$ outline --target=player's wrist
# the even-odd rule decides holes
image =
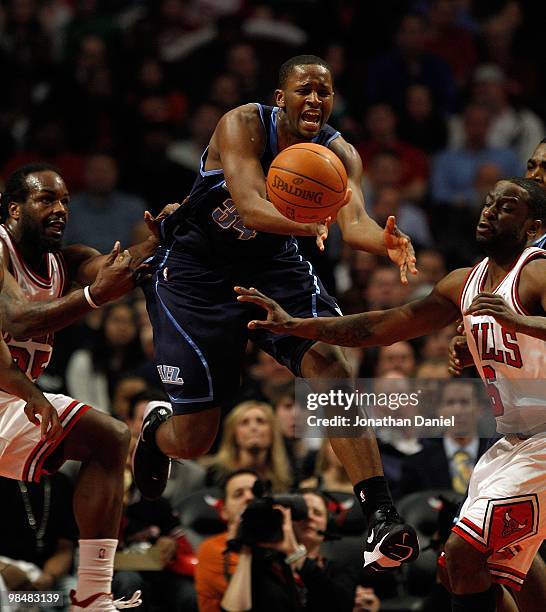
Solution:
[[[98,309],[101,305],[99,302],[99,298],[97,298],[95,291],[92,291],[93,287],[88,285],[83,288],[83,293],[85,300],[90,307],[94,309]]]

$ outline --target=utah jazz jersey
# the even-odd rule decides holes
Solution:
[[[208,147],[202,155],[198,176],[191,191],[187,202],[165,220],[162,225],[163,243],[170,250],[191,253],[213,259],[236,260],[260,257],[268,257],[285,251],[293,245],[295,241],[293,237],[256,231],[244,226],[228,191],[222,169],[205,170],[208,151]],[[256,103],[265,135],[265,145],[261,160],[262,169],[266,176],[271,163],[278,152],[277,133],[277,119],[280,109]],[[326,123],[313,141],[326,147],[341,134]]]

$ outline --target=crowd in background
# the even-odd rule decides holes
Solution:
[[[275,2],[244,0],[0,0],[0,71],[4,85],[0,99],[0,188],[12,169],[31,161],[49,161],[59,168],[71,192],[70,216],[64,242],[82,242],[106,253],[118,238],[124,247],[138,241],[146,230],[142,222],[144,209],[157,213],[167,202],[180,202],[190,190],[203,151],[222,113],[240,104],[253,101],[272,104],[279,65],[299,52],[324,56],[332,68],[336,94],[331,122],[362,155],[365,173],[362,185],[368,211],[381,224],[394,213],[400,228],[411,236],[418,255],[419,275],[406,286],[400,284],[398,270],[384,259],[345,248],[333,226],[324,255],[317,252],[312,239],[301,239],[302,249],[346,314],[393,307],[422,295],[452,267],[472,264],[480,255],[473,242],[473,228],[485,195],[500,177],[522,176],[530,153],[545,135],[544,57],[533,51],[533,21],[539,22],[531,3],[506,0],[385,0],[381,2],[354,2],[347,0],[286,0]],[[296,437],[292,373],[249,345],[240,395],[231,405],[214,453],[199,463],[175,464],[167,495],[171,506],[157,510],[161,535],[170,538],[185,498],[203,487],[219,486],[227,472],[249,466],[281,492],[299,484],[350,494],[352,487],[328,443],[313,446]],[[145,402],[164,398],[153,358],[153,338],[142,295],[138,289],[130,298],[92,313],[85,321],[57,334],[54,359],[39,383],[48,392],[64,392],[126,421],[137,436]],[[375,350],[346,351],[357,376],[380,380],[447,379],[447,346],[456,329],[451,327],[417,342],[402,342]],[[399,498],[417,489],[444,488],[464,493],[464,483],[457,489],[450,456],[437,479],[426,466],[438,463],[437,448],[412,438],[394,439],[386,432],[381,437],[382,455],[393,492]],[[129,537],[145,538],[141,507],[124,523]],[[478,459],[479,415],[471,414],[471,465]],[[173,602],[193,599],[186,580],[171,585]],[[463,388],[460,403],[473,404],[473,392]],[[438,394],[438,405],[450,400]],[[166,590],[161,580],[153,588]]]

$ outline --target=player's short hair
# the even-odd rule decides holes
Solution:
[[[288,79],[293,70],[296,66],[315,65],[319,65],[325,67],[332,75],[332,70],[329,64],[323,59],[315,55],[299,55],[291,58],[284,62],[280,68],[279,73],[278,86],[281,90],[285,87]]]
[[[542,144],[546,144],[546,138],[542,139],[539,144],[539,145]]]
[[[26,179],[31,174],[39,172],[50,171],[54,172],[60,175],[59,169],[54,165],[44,162],[35,162],[19,167],[10,174],[7,179],[4,192],[0,196],[0,219],[3,223],[7,216],[7,208],[10,202],[23,202],[28,198],[29,192],[29,187]]]
[[[546,193],[543,188],[541,188],[535,180],[522,178],[521,177],[505,179],[512,183],[513,183],[526,190],[529,196],[527,202],[529,209],[529,217],[535,219],[539,219],[544,223],[546,223]]]

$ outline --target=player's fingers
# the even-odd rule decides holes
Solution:
[[[235,286],[234,289],[236,292],[242,295],[254,295],[260,297],[264,299],[269,299],[269,298],[258,290],[256,288],[252,287],[248,289],[244,287],[240,286]]]
[[[115,241],[114,245],[107,258],[107,261],[110,263],[114,262],[118,256],[119,255],[121,246],[119,241]]]
[[[387,219],[385,227],[386,230],[391,233],[394,233],[396,228],[396,222],[395,217],[394,215],[390,215]]]
[[[267,321],[255,320],[253,320],[248,323],[248,328],[251,329],[270,329],[274,327],[274,324],[271,323]]]
[[[27,417],[31,423],[37,426],[40,426],[40,421],[37,417],[36,412],[35,414],[34,409],[27,404],[27,408],[26,406],[25,411]]]
[[[345,195],[343,202],[342,207],[349,203],[352,197],[352,189],[348,187],[346,190]]]
[[[408,284],[407,271],[407,265],[405,261],[400,267],[400,277],[402,284],[406,285]]]

